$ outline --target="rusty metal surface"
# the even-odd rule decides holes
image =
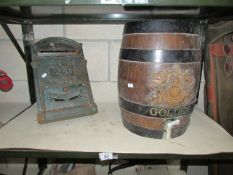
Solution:
[[[38,123],[42,123],[70,118],[83,116],[93,114],[97,112],[97,108],[92,95],[91,89],[86,66],[86,61],[83,53],[81,44],[69,39],[58,37],[50,37],[39,41],[35,44],[32,51],[33,53],[33,57],[32,66],[34,70],[36,92],[37,98],[38,113],[37,118]]]

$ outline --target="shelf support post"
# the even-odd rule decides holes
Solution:
[[[34,41],[33,25],[31,21],[30,22],[31,14],[31,8],[29,7],[21,7],[20,9],[26,20],[23,22],[22,27],[23,40],[25,57],[26,66],[28,82],[30,99],[31,103],[32,104],[36,102],[35,87],[34,81],[33,70],[31,65],[32,57],[31,49],[31,45]]]

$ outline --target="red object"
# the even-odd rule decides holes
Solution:
[[[12,80],[7,74],[7,73],[1,70],[0,71],[0,90],[6,92],[12,89],[13,85],[13,81]]]
[[[233,44],[228,45],[221,43],[214,43],[209,45],[209,53],[210,57],[209,70],[209,82],[206,86],[207,90],[207,99],[209,107],[209,110],[208,115],[210,116],[216,121],[221,124],[222,121],[223,123],[223,119],[220,118],[219,111],[221,108],[219,104],[224,102],[222,100],[221,102],[218,96],[218,89],[217,89],[220,85],[221,84],[217,84],[217,80],[216,73],[217,75],[216,68],[216,59],[226,59],[226,56],[228,56],[232,57],[233,55]],[[232,68],[232,63],[230,62],[225,62],[224,68],[225,72],[226,75],[227,73],[228,67]],[[225,53],[225,51],[224,47],[226,47],[226,45],[228,49],[228,53]]]

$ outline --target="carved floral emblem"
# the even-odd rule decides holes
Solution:
[[[179,65],[175,65],[169,70],[159,71],[152,74],[151,78],[150,79],[148,87],[149,89],[149,94],[147,98],[147,101],[149,105],[162,107],[177,107],[187,105],[194,101],[196,99],[195,95],[196,95],[194,88],[196,82],[195,77],[193,70],[189,69],[182,69]]]

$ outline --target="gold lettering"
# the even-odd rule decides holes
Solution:
[[[174,116],[174,112],[173,109],[167,109],[167,116],[168,116],[171,117],[169,116]]]
[[[162,117],[167,116],[171,117],[172,116],[177,116],[187,114],[189,113],[189,108],[187,107],[181,107],[183,108],[169,109],[162,109],[154,108],[150,108],[150,111],[149,112],[151,116],[158,116],[158,115]]]
[[[151,108],[150,111],[150,115],[155,116],[157,116],[159,112],[157,108]]]
[[[165,116],[167,113],[166,109],[161,109],[160,108],[159,113],[161,116]]]

